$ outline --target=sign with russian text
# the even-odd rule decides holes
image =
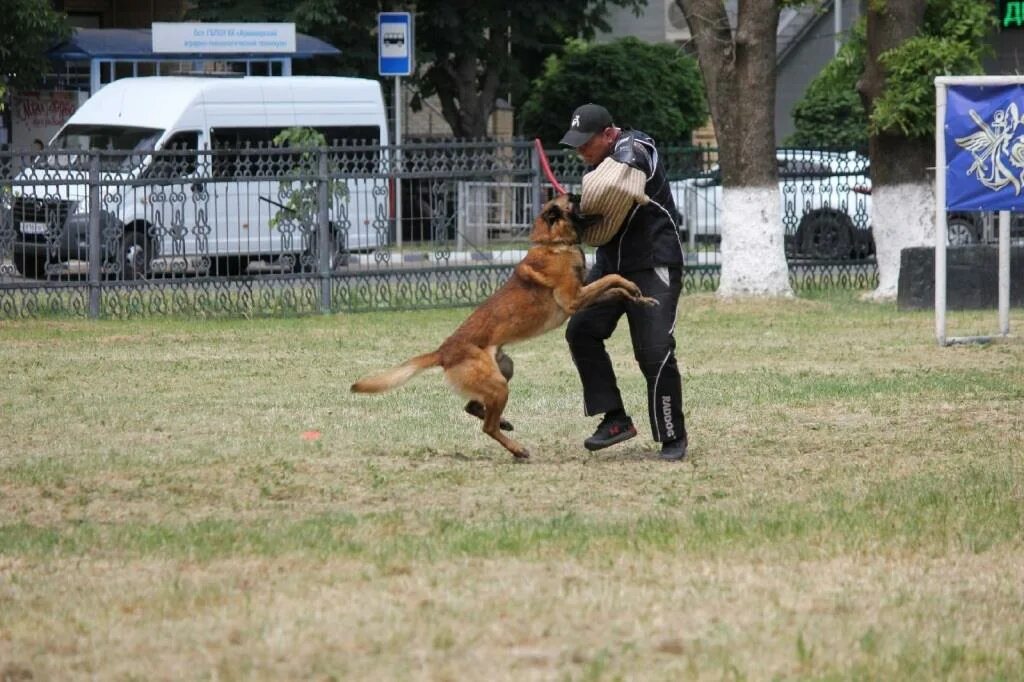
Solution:
[[[154,53],[189,54],[262,53],[291,54],[296,51],[295,23],[189,23],[153,22],[152,27],[152,49]]]
[[[411,13],[406,12],[383,12],[378,14],[379,73],[382,76],[407,76],[413,74],[413,29]]]
[[[999,86],[949,86],[944,129],[944,141],[946,153],[946,205],[949,210],[991,211],[1005,210],[1024,211],[1024,85],[1003,85]]]
[[[997,19],[999,24],[1002,29],[1020,29],[1024,28],[1024,0],[998,0]]]

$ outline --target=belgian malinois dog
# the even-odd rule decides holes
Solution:
[[[361,379],[350,386],[356,393],[378,393],[400,386],[424,370],[435,367],[443,368],[447,382],[469,401],[465,411],[483,420],[483,431],[519,458],[529,458],[528,450],[501,431],[512,431],[512,425],[501,418],[509,396],[508,383],[512,375],[512,361],[502,350],[505,345],[529,339],[561,326],[575,311],[597,302],[620,298],[644,305],[657,305],[656,299],[643,296],[637,285],[616,274],[606,275],[584,286],[585,259],[580,247],[581,233],[600,218],[580,214],[578,197],[562,194],[547,203],[533,224],[530,236],[531,246],[507,282],[485,301],[435,350],[412,358],[382,373]]]

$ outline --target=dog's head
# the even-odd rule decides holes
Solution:
[[[599,215],[585,215],[580,212],[580,196],[571,194],[562,194],[551,200],[544,205],[540,213],[534,221],[529,241],[536,243],[561,243],[576,244],[581,243],[583,232],[588,228],[598,223],[600,219]]]

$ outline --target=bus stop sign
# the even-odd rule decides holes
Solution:
[[[406,12],[383,12],[378,14],[379,76],[410,76],[413,72],[413,26],[411,13]]]

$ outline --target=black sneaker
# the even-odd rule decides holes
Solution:
[[[688,442],[686,438],[681,438],[672,441],[664,442],[661,450],[659,454],[659,458],[666,461],[681,461],[686,458],[688,450]]]
[[[584,441],[584,447],[591,451],[596,451],[627,440],[636,436],[637,432],[629,416],[621,416],[611,417],[605,416],[592,436]]]

